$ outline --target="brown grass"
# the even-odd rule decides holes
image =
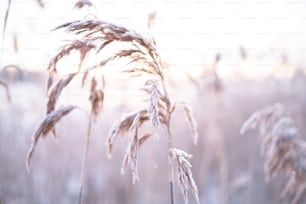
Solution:
[[[195,87],[198,98],[198,102],[200,105],[200,111],[203,116],[199,121],[200,126],[206,137],[202,137],[200,143],[203,154],[205,154],[202,161],[206,167],[202,173],[202,182],[206,183],[206,185],[211,185],[208,178],[215,174],[215,171],[210,170],[217,164],[217,170],[218,184],[221,195],[221,203],[225,204],[229,203],[229,170],[228,155],[225,136],[220,128],[220,114],[224,112],[224,108],[226,105],[222,99],[225,94],[224,87],[222,81],[217,72],[221,56],[220,54],[216,54],[214,61],[207,68],[209,69],[204,69],[202,75],[196,78],[186,72],[186,75],[189,80]],[[198,140],[197,131],[193,131],[197,128],[197,124],[193,118],[193,114],[191,109],[190,111],[187,105],[185,108],[186,118],[189,123],[190,128],[193,133],[194,143]]]
[[[40,124],[37,128],[33,135],[32,139],[32,143],[27,156],[26,165],[29,173],[30,169],[30,165],[31,159],[35,150],[36,144],[37,146],[38,141],[41,137],[45,137],[50,131],[53,131],[53,134],[55,134],[54,128],[57,123],[66,115],[76,108],[76,106],[75,106],[69,105],[71,106],[68,106],[60,108],[59,109],[48,114],[47,115],[46,117]]]
[[[275,104],[257,111],[251,115],[249,119],[244,123],[241,129],[241,134],[244,134],[247,129],[254,128],[259,128],[261,137],[261,153],[265,159],[264,168],[267,181],[270,181],[270,179],[284,174],[287,178],[286,184],[281,195],[282,197],[287,196],[290,200],[290,204],[297,204],[302,200],[306,190],[306,142],[302,139],[300,134],[293,121],[287,113],[283,105],[279,104]]]
[[[192,157],[192,155],[190,155],[183,151],[178,149],[170,149],[170,155],[172,159],[176,162],[177,167],[178,183],[184,198],[186,204],[188,203],[188,193],[189,185],[190,185],[195,198],[196,198],[197,203],[200,203],[198,195],[198,189],[193,177],[191,170],[192,165],[191,165],[189,161]]]
[[[149,116],[147,110],[140,110],[129,114],[127,114],[118,122],[114,125],[109,134],[106,143],[108,156],[111,157],[114,143],[118,138],[120,136],[122,137],[130,131],[132,127],[134,121],[137,116],[138,118],[138,129],[142,124],[142,123],[149,120]]]
[[[90,7],[94,5],[88,0],[80,0],[76,2],[74,6],[74,9],[80,9],[84,7]]]
[[[51,130],[62,116],[69,113],[55,109],[56,103],[62,91],[76,75],[83,75],[82,86],[92,75],[89,95],[89,99],[91,103],[91,116],[98,116],[102,108],[104,99],[104,74],[101,72],[108,63],[121,58],[129,59],[129,66],[122,71],[133,77],[135,76],[145,79],[142,89],[146,92],[149,103],[147,107],[143,107],[139,110],[125,116],[121,121],[117,123],[111,131],[107,141],[107,149],[108,155],[111,155],[114,144],[118,137],[128,134],[128,145],[126,154],[123,160],[122,171],[129,165],[132,172],[133,184],[139,179],[137,161],[137,157],[140,145],[152,135],[158,136],[161,125],[165,126],[167,130],[166,138],[168,137],[169,172],[171,188],[171,193],[173,189],[173,162],[170,162],[177,156],[173,153],[172,136],[170,125],[172,114],[174,113],[176,104],[171,102],[168,93],[160,59],[159,54],[156,49],[156,43],[152,37],[145,37],[127,28],[104,21],[96,20],[84,20],[67,23],[59,26],[54,30],[60,29],[64,29],[69,33],[75,34],[79,39],[71,42],[60,49],[60,50],[51,60],[48,67],[49,74],[48,85],[48,90],[51,88],[56,78],[60,78],[48,96],[49,100],[47,107],[47,112],[49,113],[34,135],[34,141],[28,157],[28,165],[33,153],[35,146],[40,135],[44,135]],[[128,43],[129,49],[120,49],[114,54],[101,60],[96,65],[89,67],[84,67],[83,62],[86,55],[93,49],[97,55],[107,46],[113,43]],[[57,74],[57,63],[73,52],[71,51],[80,51],[80,62],[77,71],[63,78]],[[198,136],[197,131],[197,126],[192,113],[191,108],[184,103],[184,107],[188,122],[191,128],[195,144]],[[90,128],[84,149],[84,154],[79,202],[82,203],[82,196],[87,154],[89,144]],[[150,120],[153,128],[152,132],[139,137],[138,133],[143,123]],[[196,189],[195,182],[191,178],[190,182],[197,200],[198,200],[198,192]],[[188,170],[188,176],[192,176],[189,163],[183,163],[185,170]],[[50,119],[51,116],[58,118],[58,120]],[[184,199],[186,199],[186,192],[184,191]],[[171,199],[173,203],[173,193]]]
[[[79,51],[80,55],[80,60],[78,68],[78,71],[80,71],[85,58],[89,51],[95,48],[95,45],[88,41],[76,40],[75,40],[66,45],[62,46],[59,52],[53,57],[49,63],[48,68],[49,75],[47,87],[47,91],[52,86],[54,78],[57,73],[57,69],[56,67],[58,62],[64,58],[72,53],[72,51]]]
[[[197,132],[198,127],[197,123],[195,119],[194,114],[190,106],[186,104],[184,104],[184,109],[186,117],[187,122],[188,122],[192,135],[193,139],[193,144],[196,145],[198,141],[199,136],[198,131]]]
[[[90,91],[90,95],[89,99],[91,102],[91,113],[96,117],[98,116],[101,111],[103,106],[104,96],[104,90],[103,92],[105,82],[104,79],[103,75],[102,78],[102,85],[100,86],[98,86],[98,84],[97,80],[93,77],[92,79]]]
[[[71,81],[75,75],[76,74],[71,74],[66,77],[62,79],[60,79],[53,89],[50,92],[49,97],[48,95],[47,110],[47,114],[48,114],[54,111],[56,104],[57,101],[62,91]]]

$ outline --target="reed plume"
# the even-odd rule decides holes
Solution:
[[[261,154],[264,158],[264,171],[266,176],[266,180],[269,181],[273,178],[281,175],[285,175],[287,179],[280,197],[288,196],[291,204],[296,204],[303,201],[306,190],[306,142],[302,138],[294,122],[286,111],[283,105],[279,104],[275,104],[257,111],[250,116],[248,120],[246,120],[241,129],[241,134],[244,134],[248,129],[255,128],[259,128],[261,139]]]
[[[118,137],[123,137],[127,139],[129,144],[123,161],[122,174],[129,165],[132,172],[132,179],[134,184],[139,179],[137,159],[139,148],[149,137],[160,135],[159,130],[163,125],[167,130],[168,144],[169,171],[171,191],[173,193],[173,168],[174,169],[172,160],[176,160],[181,157],[174,152],[172,142],[173,141],[170,124],[172,115],[175,110],[177,103],[172,103],[169,96],[159,54],[156,48],[156,43],[152,36],[144,36],[134,31],[121,26],[104,21],[98,20],[77,20],[59,26],[54,30],[63,29],[67,32],[75,35],[78,39],[71,42],[60,49],[60,50],[51,60],[48,67],[49,77],[47,87],[49,94],[49,99],[47,107],[47,118],[43,121],[49,121],[48,118],[58,112],[56,109],[56,102],[60,96],[63,89],[77,76],[82,76],[82,86],[90,79],[91,83],[89,92],[91,105],[91,117],[97,117],[102,109],[104,98],[104,76],[102,71],[106,68],[108,63],[123,58],[128,59],[128,65],[121,71],[127,73],[132,77],[136,76],[140,79],[145,79],[142,88],[145,92],[149,102],[147,106],[126,115],[118,122],[112,128],[106,142],[108,156],[111,156],[114,144]],[[58,74],[57,63],[76,50],[80,53],[80,62],[75,72],[63,77]],[[181,170],[177,173],[179,174],[184,170],[189,179],[187,183],[181,179],[178,184],[186,189],[182,193],[187,203],[187,185],[190,184],[197,201],[198,201],[198,192],[194,181],[192,177],[190,161],[186,162],[189,157],[183,160],[184,162],[179,164]],[[190,125],[195,144],[197,140],[197,126],[192,114],[191,108],[184,103],[187,119]],[[102,59],[98,54],[108,46],[114,43],[121,43],[125,45],[123,49],[119,49],[113,54]],[[87,67],[83,64],[85,56],[91,53],[100,60],[97,64]],[[139,134],[139,130],[145,122],[150,122],[152,126],[152,131],[141,136]],[[34,142],[31,148],[28,158],[28,165],[32,155],[36,144],[40,134],[34,134]],[[83,183],[85,170],[83,170],[82,177],[79,203],[82,202]],[[84,154],[86,158],[89,142],[90,130],[89,130]],[[83,159],[83,169],[85,168],[86,159]],[[53,122],[49,129],[54,128],[55,124]],[[60,80],[54,85],[56,78]],[[171,199],[173,204],[173,194],[171,193]],[[125,48],[127,44],[130,48]]]

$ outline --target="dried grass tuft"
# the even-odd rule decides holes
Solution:
[[[80,53],[80,60],[78,70],[80,71],[81,69],[85,58],[89,52],[91,50],[95,49],[95,45],[91,42],[89,41],[79,40],[75,40],[66,45],[62,46],[59,52],[53,57],[49,63],[48,67],[49,75],[47,87],[48,91],[51,86],[52,86],[54,77],[57,73],[57,69],[56,66],[58,62],[66,56],[70,55],[72,51],[79,51]]]
[[[142,123],[148,120],[149,120],[149,116],[147,110],[140,110],[126,115],[117,123],[112,127],[109,135],[106,142],[108,156],[111,157],[113,147],[114,143],[118,138],[118,137],[123,136],[128,133],[131,129],[134,121],[137,116],[138,118],[138,122],[139,128],[142,124]]]
[[[143,112],[139,112],[133,117],[133,121],[129,129],[131,134],[131,138],[129,144],[127,148],[127,151],[124,157],[121,170],[121,173],[124,174],[126,168],[130,163],[130,167],[132,172],[133,182],[134,183],[139,180],[138,165],[137,156],[139,149],[139,148],[148,138],[152,135],[151,133],[147,133],[140,137],[138,135],[138,131],[139,127],[143,124],[144,121]],[[147,118],[144,119],[148,120]]]
[[[198,203],[200,203],[198,195],[199,194],[198,189],[193,177],[191,170],[192,165],[191,165],[189,161],[192,157],[192,155],[188,154],[182,150],[176,149],[170,149],[169,154],[172,160],[177,164],[177,168],[178,182],[181,192],[183,195],[186,204],[188,203],[188,194],[189,186],[191,187],[192,191],[197,202]]]
[[[55,86],[50,93],[48,97],[47,108],[47,114],[52,113],[50,112],[54,111],[56,103],[62,91],[71,81],[76,74],[69,74],[66,78],[59,80],[57,84]]]
[[[90,7],[94,5],[88,0],[79,0],[79,2],[78,0],[74,6],[74,9],[82,9],[84,7]]]
[[[186,121],[188,124],[192,134],[193,140],[193,144],[196,145],[197,145],[198,140],[199,136],[198,129],[198,125],[195,119],[195,117],[192,109],[189,105],[184,102],[176,102],[172,107],[170,113],[171,111],[171,114],[175,111],[178,105],[182,105],[184,109],[186,120]]]
[[[267,130],[271,130],[272,127],[277,119],[283,115],[285,115],[284,109],[283,105],[277,103],[273,105],[265,108],[254,113],[245,121],[240,131],[240,134],[244,134],[246,130],[258,127],[260,130],[260,134],[265,134]]]
[[[91,111],[94,116],[97,117],[101,111],[103,106],[104,96],[103,87],[104,89],[104,78],[102,79],[102,83],[101,87],[98,87],[97,85],[98,83],[96,79],[94,78],[92,78],[91,88],[90,91],[90,95],[89,99],[91,102]]]
[[[162,74],[159,56],[156,49],[156,44],[153,38],[146,38],[139,34],[122,26],[116,25],[105,21],[95,20],[82,20],[63,24],[54,29],[58,29],[65,28],[67,32],[73,33],[79,36],[84,40],[89,41],[95,41],[98,52],[103,49],[108,45],[114,42],[123,42],[130,43],[133,48],[128,50],[124,50],[114,55],[111,59],[123,57],[127,56],[136,61],[141,62],[147,65],[146,69],[154,69],[158,75],[162,76]]]
[[[36,144],[37,146],[38,141],[41,137],[45,137],[49,132],[53,130],[55,125],[66,115],[76,108],[76,106],[69,105],[69,106],[64,107],[60,108],[57,110],[48,114],[46,117],[40,124],[37,128],[32,137],[32,143],[27,156],[26,165],[28,172],[30,171],[29,166],[30,168],[30,162],[33,154],[35,150]]]
[[[283,105],[279,104],[274,104],[273,106],[267,107],[257,111],[251,115],[249,119],[244,123],[241,129],[242,134],[247,130],[253,128],[259,128],[261,137],[261,153],[265,160],[264,165],[264,169],[267,181],[269,181],[277,176],[286,175],[287,179],[286,184],[281,195],[283,197],[287,196],[289,199],[291,204],[297,204],[302,199],[306,192],[306,142],[301,138],[300,134],[293,121],[287,114]]]
[[[159,116],[159,99],[161,95],[160,90],[159,92],[158,86],[156,82],[151,82],[153,83],[150,83],[148,90],[150,97],[149,108],[148,110],[153,127],[153,131],[154,135],[159,136],[159,134],[158,132],[160,123]]]
[[[194,117],[194,114],[190,106],[186,104],[184,104],[184,108],[186,116],[187,121],[191,130],[193,138],[193,144],[196,145],[199,137],[198,131],[197,130],[198,126],[196,121]]]
[[[130,129],[132,132],[132,136],[130,140],[130,143],[127,149],[126,155],[124,157],[123,164],[121,169],[121,173],[124,173],[126,167],[129,163],[132,171],[133,183],[134,183],[139,180],[138,165],[137,156],[139,148],[139,142],[138,131],[140,120],[141,114],[138,113],[134,118],[131,126]]]
[[[152,135],[150,132],[148,132],[146,133],[139,138],[139,146],[140,146],[146,142]]]
[[[108,63],[124,58],[129,60],[127,66],[122,71],[131,75],[129,76],[146,76],[144,81],[143,88],[146,92],[149,99],[149,103],[147,108],[142,107],[141,109],[126,115],[117,123],[113,127],[110,132],[106,142],[108,156],[111,156],[115,141],[121,136],[128,135],[127,139],[129,143],[125,156],[123,160],[122,173],[129,164],[132,172],[133,184],[139,179],[137,163],[137,157],[140,146],[152,135],[159,135],[159,130],[161,125],[165,126],[167,130],[166,137],[168,137],[168,150],[172,149],[172,137],[170,125],[172,115],[175,109],[175,103],[172,104],[168,94],[164,75],[163,75],[161,62],[154,39],[149,36],[145,36],[121,26],[104,21],[87,19],[66,23],[54,29],[63,29],[67,32],[75,35],[78,39],[69,43],[61,48],[60,50],[51,60],[48,67],[49,76],[48,83],[48,91],[52,85],[55,77],[59,77],[57,73],[57,63],[66,56],[70,55],[72,51],[80,51],[80,63],[77,71],[66,78],[60,79],[49,95],[48,112],[47,118],[56,113],[51,111],[55,109],[56,102],[62,91],[69,83],[75,74],[82,75],[82,85],[84,85],[88,79],[91,79],[90,94],[89,99],[91,103],[91,116],[97,117],[102,109],[104,98],[104,80],[102,71]],[[178,154],[176,150],[172,150],[173,157],[176,155],[179,162],[179,171],[186,173],[180,179],[187,179],[196,195],[198,194],[190,169],[189,157],[183,154]],[[196,130],[197,126],[190,107],[186,105],[185,110],[188,121],[191,128],[195,144],[198,136]],[[110,55],[102,58],[99,53],[112,43],[124,43],[124,49],[120,49],[120,46],[116,46],[119,50]],[[97,63],[90,67],[83,68],[83,63],[85,58],[89,53],[93,54],[99,59]],[[153,131],[139,137],[138,132],[142,125],[145,121],[150,121],[153,127]],[[30,159],[38,139],[42,133],[41,127],[35,133],[34,141],[29,154]],[[89,143],[90,127],[86,145],[84,149],[83,172],[86,172],[86,160]],[[79,202],[82,202],[82,195],[84,179],[84,173],[82,174]],[[172,190],[173,176],[173,167],[170,161],[170,182]],[[52,130],[60,118],[54,124],[47,119],[43,122],[41,126],[46,123],[52,124],[48,131]],[[84,5],[80,3],[77,7],[81,7]],[[173,194],[171,194],[171,199],[173,202]],[[125,48],[128,44],[129,48]]]

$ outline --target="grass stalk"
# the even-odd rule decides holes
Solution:
[[[80,187],[79,191],[78,204],[82,204],[83,202],[83,196],[85,181],[87,171],[87,167],[88,153],[90,142],[91,134],[92,124],[93,116],[91,113],[89,120],[87,132],[87,135],[86,140],[84,145],[83,154],[82,167],[81,172]]]

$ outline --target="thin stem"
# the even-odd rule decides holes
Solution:
[[[91,131],[92,125],[92,121],[93,117],[91,113],[89,120],[88,128],[87,133],[86,141],[84,145],[83,159],[82,163],[82,167],[80,183],[80,188],[79,195],[78,204],[82,204],[83,189],[85,181],[85,178],[87,170],[87,165],[88,153],[90,141]]]
[[[0,204],[3,204],[4,203],[3,199],[3,195],[1,185],[0,186]],[[0,181],[0,183],[1,183],[1,182]]]
[[[1,62],[2,55],[4,46],[4,43],[6,30],[8,18],[11,5],[11,0],[8,0],[8,4],[5,15],[3,27],[2,32],[2,38],[1,47],[0,62]]]
[[[174,204],[174,191],[173,186],[174,176],[174,172],[173,163],[171,159],[170,155],[168,155],[169,167],[169,176],[170,188],[171,204]],[[168,153],[173,146],[172,141],[172,134],[170,128],[170,120],[171,116],[169,114],[168,117],[167,126],[168,142]]]
[[[8,0],[8,6],[7,6],[4,22],[3,29],[2,44],[3,42],[5,37],[5,33],[7,25],[8,18],[11,5],[11,0]]]
[[[10,9],[11,5],[11,0],[8,0],[8,5],[6,11],[4,22],[2,33],[2,38],[0,54],[0,69],[1,67],[2,57],[4,48],[4,44],[6,31],[7,23]],[[8,101],[11,102],[11,99],[9,90],[7,85],[4,81],[0,81],[0,85],[2,85],[5,89]],[[1,204],[1,200],[0,203]]]
[[[172,113],[171,110],[172,108],[170,100],[167,89],[165,83],[164,77],[161,72],[161,79],[162,85],[164,92],[167,109],[167,120],[166,125],[167,129],[168,141],[168,153],[169,171],[169,176],[170,188],[170,192],[171,204],[174,204],[174,189],[173,185],[174,181],[174,169],[172,160],[169,154],[170,149],[174,148],[173,147],[172,136],[170,125],[171,117]]]
[[[3,81],[0,79],[0,86],[1,84],[4,88],[6,92],[7,100],[10,102],[12,102],[9,89],[7,84]]]
[[[174,169],[172,160],[169,154],[168,158],[169,164],[169,176],[170,188],[171,204],[174,204],[174,191],[173,187],[174,179]],[[168,151],[169,153],[170,149],[172,149],[173,146],[172,141],[172,134],[170,128],[170,118],[171,118],[170,114],[168,119],[169,119],[167,123],[167,127],[168,141]]]
[[[170,192],[171,200],[171,204],[174,204],[174,194],[173,185],[173,181],[170,181]]]
[[[168,144],[168,155],[169,153],[170,149],[172,149],[173,148],[172,135],[170,127],[171,115],[171,107],[169,99],[167,94],[165,90],[167,101],[167,116],[168,114],[167,122],[167,126]],[[169,154],[168,156],[169,166],[169,176],[170,188],[171,204],[174,204],[174,190],[173,186],[174,180],[174,169],[172,160]]]

